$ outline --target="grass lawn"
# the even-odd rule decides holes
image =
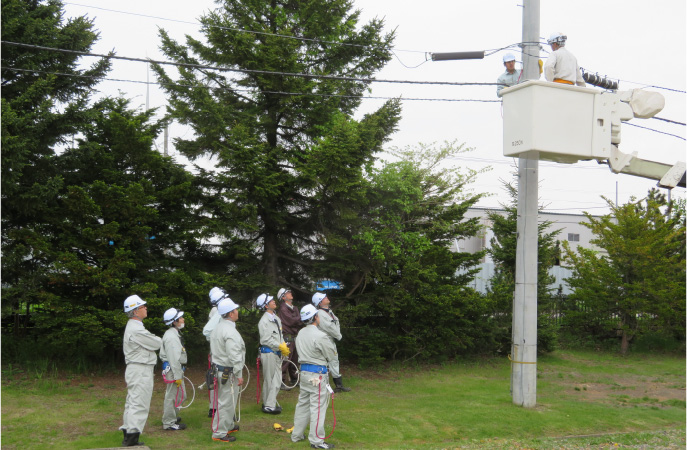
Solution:
[[[343,367],[344,380],[354,391],[335,395],[336,429],[328,441],[340,448],[647,448],[685,448],[685,357],[647,354],[622,357],[605,353],[574,351],[558,351],[539,359],[537,407],[529,409],[513,406],[509,392],[510,364],[507,358],[458,360],[444,365],[368,370]],[[2,449],[51,448],[60,449],[116,447],[121,443],[122,434],[119,430],[126,392],[123,371],[102,375],[64,375],[50,370],[4,366],[2,381]],[[205,448],[234,447],[308,449],[307,440],[293,445],[287,433],[274,431],[271,424],[278,422],[286,428],[293,426],[293,413],[298,394],[297,389],[280,393],[279,399],[284,411],[281,416],[268,416],[261,413],[255,402],[255,369],[253,364],[250,385],[242,397],[240,430],[235,443],[227,444],[212,441],[206,391],[197,391],[194,403],[181,414],[189,429],[179,432],[162,431],[161,420],[164,389],[161,377],[157,377],[149,418],[142,440],[152,448]],[[203,368],[191,367],[186,374],[197,386],[203,382]],[[331,408],[327,415],[326,432],[330,433],[333,421]]]

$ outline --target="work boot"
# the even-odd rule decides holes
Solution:
[[[177,417],[176,422],[174,423],[179,424],[182,422],[182,418],[181,417]]]
[[[123,437],[122,446],[125,446],[127,434],[126,430],[122,430],[123,432]]]
[[[281,408],[279,407],[273,408],[262,405],[262,407],[261,409],[263,413],[271,414],[273,415],[277,415],[281,413]]]
[[[335,382],[335,392],[350,392],[351,390],[350,388],[346,387],[344,387],[342,382],[342,378],[341,376],[337,378],[333,378],[334,384]]]
[[[140,432],[138,433],[127,433],[125,440],[123,443],[124,448],[125,447],[130,446],[144,446],[145,442],[139,441]]]
[[[330,444],[323,441],[323,442],[317,445],[313,444],[311,444],[311,448],[326,449],[330,449],[335,447],[334,444]]]
[[[214,409],[209,409],[208,417],[211,418],[212,418],[216,410]]]
[[[238,424],[237,424],[230,430],[229,430],[227,434],[229,434],[233,433],[238,432],[240,428]]]
[[[232,442],[236,441],[236,437],[227,434],[224,436],[219,438],[215,437],[211,438],[215,441],[228,442]]]
[[[187,428],[186,424],[182,423],[176,423],[164,429],[167,431],[178,431],[183,430]]]

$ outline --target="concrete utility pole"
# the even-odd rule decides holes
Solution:
[[[513,308],[511,364],[511,386],[513,403],[525,407],[536,407],[537,315],[538,242],[538,154],[533,154],[526,158],[520,157],[518,175],[517,238],[515,285]],[[523,63],[523,80],[537,80],[539,76],[539,68],[540,4],[539,0],[524,0],[523,15],[522,49]]]

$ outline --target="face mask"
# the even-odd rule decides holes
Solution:
[[[178,328],[180,330],[184,328],[185,324],[183,324],[183,323],[179,325]]]

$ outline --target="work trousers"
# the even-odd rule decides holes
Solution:
[[[283,361],[281,370],[282,374],[282,379],[285,384],[290,385],[294,384],[298,376],[297,372],[298,364],[298,355],[296,347],[295,340],[291,339],[289,343],[287,340],[287,345],[290,351],[289,357]],[[289,383],[289,377],[291,381]],[[292,363],[288,362],[291,361]]]
[[[262,390],[262,400],[265,407],[275,408],[278,404],[277,399],[277,394],[279,393],[281,385],[281,357],[275,353],[260,353],[261,371],[263,377]]]
[[[327,388],[328,384],[328,375],[302,371],[301,373],[300,390],[298,402],[295,409],[294,424],[291,440],[297,442],[304,438],[305,428],[309,425],[308,441],[313,445],[318,445],[324,442],[325,433],[324,426],[326,412],[330,399],[330,394]]]
[[[215,405],[216,401],[215,397],[216,391],[214,390],[210,390],[211,386],[207,386],[208,390],[209,404],[209,410],[215,409]],[[209,361],[213,360],[211,358],[211,354],[208,355]],[[207,370],[211,370],[210,368]]]
[[[123,425],[119,428],[129,433],[142,433],[148,417],[153,390],[154,382],[154,365],[150,364],[131,363],[127,365],[125,373],[125,379],[127,386],[127,394],[123,417]]]
[[[222,438],[226,434],[235,427],[234,418],[236,409],[236,405],[239,398],[240,387],[238,386],[236,377],[232,374],[224,385],[221,382],[221,373],[217,373],[217,384],[215,391],[217,398],[216,412],[212,420],[212,437]]]
[[[186,399],[186,387],[182,377],[182,382],[181,386],[177,386],[176,383],[166,384],[166,389],[163,406],[163,415],[162,417],[163,429],[167,429],[176,423],[180,409],[174,405],[181,405]]]

